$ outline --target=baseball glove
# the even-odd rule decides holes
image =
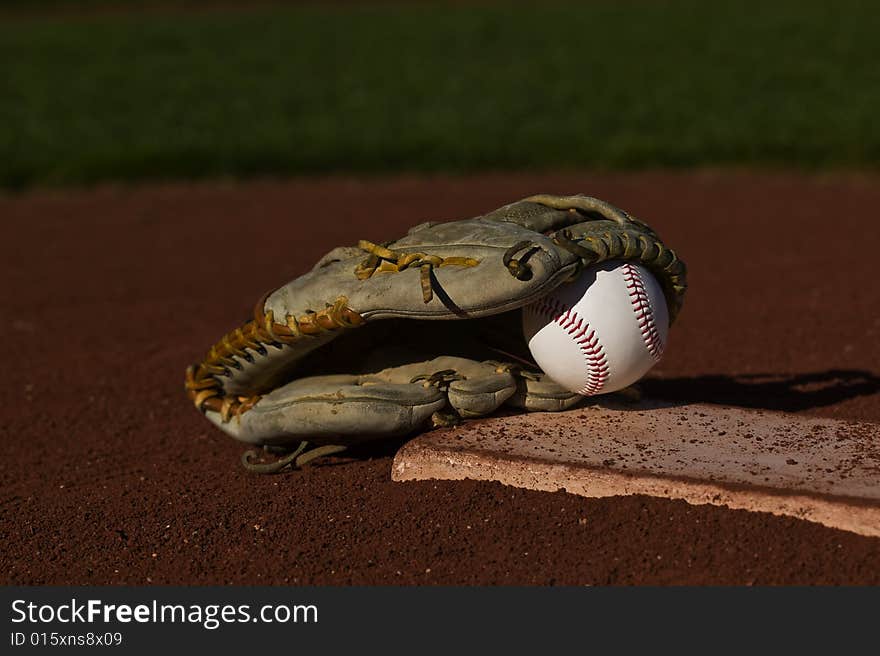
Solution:
[[[529,411],[559,411],[570,407],[584,398],[555,384],[531,363],[521,328],[520,309],[577,276],[583,268],[606,260],[636,261],[652,271],[663,288],[672,322],[680,310],[686,287],[685,265],[648,226],[605,202],[590,197],[535,195],[474,219],[417,225],[404,238],[383,245],[361,240],[356,247],[338,247],[322,258],[310,272],[267,294],[257,303],[253,318],[218,340],[201,363],[187,368],[185,386],[189,398],[210,421],[236,439],[284,454],[267,465],[255,461],[256,451],[245,452],[242,461],[250,471],[269,472],[294,467],[361,442],[418,431],[492,413],[503,404]]]

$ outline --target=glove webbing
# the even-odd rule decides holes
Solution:
[[[686,277],[686,267],[676,254],[651,235],[635,230],[626,230],[619,232],[610,232],[578,238],[574,238],[569,230],[561,230],[554,235],[554,243],[576,255],[581,259],[582,267],[610,260],[622,259],[627,261],[641,263],[654,273],[663,288],[669,310],[670,322],[674,320],[681,308],[687,286]]]
[[[279,347],[328,331],[349,328],[361,325],[365,321],[359,314],[347,306],[347,298],[339,297],[335,303],[318,312],[308,312],[301,317],[287,316],[284,323],[276,323],[272,310],[264,311],[267,294],[255,306],[255,318],[229,333],[210,349],[204,361],[200,365],[187,367],[185,389],[189,398],[201,412],[209,410],[219,413],[224,423],[250,409],[260,400],[261,395],[225,395],[219,376],[230,377],[232,368],[241,370],[242,366],[235,358],[240,358],[250,362],[254,362],[254,353],[263,356],[268,355],[267,346]]]

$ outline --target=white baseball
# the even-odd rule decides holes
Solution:
[[[530,350],[536,362],[551,379],[566,388],[581,395],[590,396],[617,391],[637,381],[661,358],[666,343],[669,323],[667,303],[657,279],[641,265],[611,261],[585,269],[577,279],[523,309],[523,329]]]

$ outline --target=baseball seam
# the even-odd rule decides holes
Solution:
[[[642,338],[650,354],[655,360],[659,360],[662,356],[664,348],[663,342],[654,320],[654,312],[640,271],[630,263],[623,263],[622,272]]]
[[[583,317],[557,299],[544,297],[529,307],[532,310],[559,325],[572,339],[577,345],[583,356],[587,366],[587,380],[585,384],[577,393],[584,395],[595,395],[603,388],[610,375],[610,369],[604,349],[595,331]]]

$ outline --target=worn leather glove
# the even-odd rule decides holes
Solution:
[[[255,462],[252,450],[243,456],[245,466],[255,471],[273,471],[296,466],[363,441],[406,434],[491,413],[504,404],[530,411],[555,411],[569,408],[584,398],[553,383],[531,361],[521,328],[520,309],[577,277],[584,267],[608,260],[639,262],[651,271],[663,287],[672,322],[680,310],[686,288],[685,265],[648,226],[603,201],[591,197],[536,195],[473,219],[415,226],[400,240],[381,245],[366,241],[332,250],[309,272],[261,298],[252,319],[219,339],[201,363],[187,368],[185,387],[190,400],[218,427],[238,440],[284,452],[285,456],[269,464]]]

